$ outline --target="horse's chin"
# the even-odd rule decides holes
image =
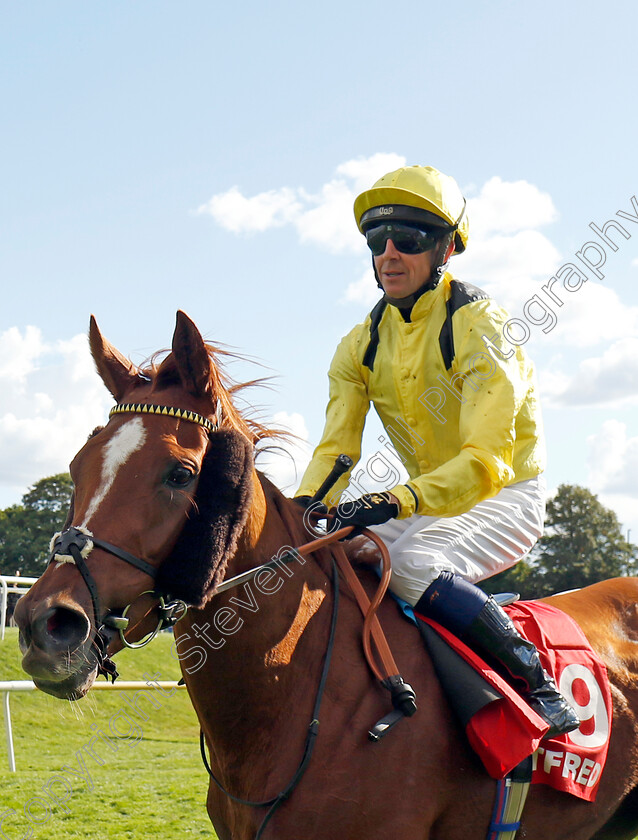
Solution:
[[[34,683],[38,689],[46,693],[59,699],[78,700],[85,696],[92,686],[97,676],[97,667],[87,675],[74,674],[61,681],[48,681],[34,678]]]
[[[31,677],[36,687],[40,690],[57,698],[76,700],[86,695],[95,681],[98,671],[98,665],[91,653],[86,651],[73,657],[71,661],[60,661],[60,656],[47,654],[32,644],[26,651],[22,663],[23,668]]]

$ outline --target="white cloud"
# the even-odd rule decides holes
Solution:
[[[543,336],[543,340],[578,347],[586,347],[635,335],[638,329],[638,307],[627,307],[612,289],[594,280],[588,280],[576,292],[567,291],[559,280],[552,285],[552,292],[564,303],[560,306],[542,291],[560,266],[574,257],[562,257],[549,239],[535,228],[555,221],[558,215],[550,196],[526,181],[506,182],[494,176],[482,188],[478,196],[468,201],[470,217],[470,243],[467,253],[452,261],[452,268],[458,275],[484,288],[515,317],[523,317],[523,306],[534,295],[538,295],[555,314],[557,325]],[[532,331],[540,333],[539,326],[532,326]]]
[[[365,241],[354,224],[352,208],[355,195],[351,187],[344,180],[336,179],[321,187],[321,193],[316,196],[304,195],[310,208],[298,214],[294,221],[301,243],[309,242],[324,248],[331,253],[351,252],[355,253],[365,251]]]
[[[555,221],[558,214],[550,195],[525,180],[509,182],[493,175],[468,201],[470,224],[470,243],[466,254],[452,260],[451,268],[454,274],[485,289],[515,317],[523,317],[523,305],[535,294],[546,300],[541,288],[565,261],[549,238],[537,229]],[[287,225],[293,229],[301,243],[310,243],[332,253],[368,254],[363,237],[357,232],[352,213],[353,199],[384,173],[405,165],[405,157],[391,153],[349,160],[337,166],[333,176],[314,193],[303,186],[284,186],[247,198],[237,186],[214,196],[198,210],[211,215],[219,225],[234,233],[259,232]],[[553,290],[564,302],[562,306],[545,301],[555,311],[557,326],[541,337],[551,343],[584,347],[635,335],[638,328],[638,308],[627,307],[613,290],[596,281],[589,281],[577,292],[568,292],[557,282]],[[347,286],[341,301],[372,306],[378,297],[371,269],[367,269]],[[541,335],[540,327],[532,325],[532,332]]]
[[[282,412],[276,412],[268,426],[292,433],[291,437],[275,444],[271,441],[265,441],[264,447],[258,454],[257,465],[283,493],[292,494],[299,484],[304,471],[310,460],[312,452],[308,439],[308,431],[302,414]]]
[[[568,390],[572,378],[558,368],[564,361],[562,357],[557,358],[550,358],[548,366],[537,370],[541,397],[543,401],[543,405],[554,406],[561,395]]]
[[[550,196],[526,181],[507,182],[495,175],[485,183],[478,194],[468,200],[471,244],[458,266],[459,276],[483,286],[508,308],[513,310],[536,291],[535,279],[551,276],[560,263],[560,255],[550,241],[535,228],[556,220],[557,213]],[[214,196],[199,208],[199,212],[211,215],[220,226],[234,233],[263,231],[288,224],[294,228],[301,243],[311,243],[332,253],[366,253],[365,243],[353,222],[352,208],[355,197],[383,174],[405,165],[405,158],[399,155],[378,153],[367,158],[352,159],[337,166],[334,176],[314,193],[301,186],[285,186],[250,197],[245,196],[237,186]],[[373,303],[377,296],[368,274],[351,283],[345,295],[345,301]]]
[[[517,315],[524,302],[538,290],[541,280],[552,275],[560,264],[560,254],[548,238],[536,229],[557,219],[558,214],[550,196],[526,181],[507,182],[495,175],[485,183],[477,196],[468,199],[468,214],[470,222],[470,240],[466,254],[452,260],[452,271],[465,280],[475,283],[487,291],[513,315]]]
[[[627,495],[605,493],[596,493],[601,504],[611,509],[615,512],[621,527],[624,537],[634,544],[638,544],[638,516],[636,512],[636,507],[638,500],[635,495],[631,496]]]
[[[525,230],[509,235],[499,234],[479,236],[471,240],[467,253],[452,259],[451,266],[452,273],[478,285],[489,293],[514,315],[526,300],[539,290],[543,278],[551,276],[560,263],[560,254],[547,238],[536,230]]]
[[[612,418],[604,422],[599,432],[588,437],[588,463],[589,473],[588,482],[603,504],[616,512],[621,523],[633,531],[632,539],[634,543],[638,538],[638,517],[636,513],[638,501],[638,488],[635,477],[638,473],[638,437],[629,437],[627,433],[627,425]]]
[[[576,292],[565,291],[559,283],[553,285],[552,290],[563,302],[562,306],[548,302],[557,317],[557,324],[553,331],[547,334],[550,339],[574,347],[585,347],[634,336],[638,330],[638,307],[631,307],[620,299],[616,291],[595,281],[588,281]]]
[[[292,220],[298,215],[302,207],[297,198],[296,191],[286,187],[258,194],[250,198],[244,196],[237,186],[233,186],[227,192],[215,195],[206,203],[200,206],[197,212],[211,215],[224,228],[234,233],[253,232],[261,232],[273,227],[280,227]]]
[[[625,494],[638,498],[638,488],[635,477],[638,473],[638,437],[628,437],[626,424],[613,418],[604,422],[599,432],[587,438],[589,481],[596,492],[605,492],[609,494]]]
[[[0,382],[5,388],[7,383],[17,386],[24,385],[27,376],[34,369],[35,361],[43,351],[43,340],[40,332],[36,327],[27,326],[23,335],[16,326],[10,328],[0,335]]]
[[[556,372],[542,375],[543,393],[553,405],[568,406],[600,406],[604,405],[615,407],[625,404],[638,403],[638,367],[635,362],[638,357],[638,338],[630,337],[614,342],[601,356],[588,358],[581,361],[575,374],[571,378]]]
[[[334,177],[313,194],[302,187],[283,187],[249,197],[244,196],[239,187],[234,186],[226,192],[215,195],[198,209],[198,213],[211,215],[220,226],[234,233],[259,232],[289,224],[294,226],[301,242],[310,242],[335,253],[361,253],[365,251],[365,242],[353,222],[352,208],[355,197],[385,173],[405,165],[405,158],[395,154],[375,154],[368,158],[353,159],[338,166]]]
[[[483,238],[487,233],[496,232],[505,234],[537,228],[554,221],[559,217],[550,195],[541,191],[534,185],[522,180],[514,182],[505,182],[498,176],[493,176],[483,186],[478,196],[468,199],[468,210],[472,234]]]
[[[392,153],[378,153],[366,158],[362,157],[348,161],[338,166],[336,171],[338,175],[342,175],[352,181],[353,200],[359,194],[370,187],[373,183],[386,173],[393,171],[406,165],[405,157]]]
[[[371,307],[379,300],[380,294],[372,267],[370,263],[358,280],[353,282],[348,285],[343,296],[340,301],[344,303],[360,303],[366,306]]]
[[[70,461],[95,426],[105,421],[111,399],[93,368],[85,336],[79,335],[67,341],[45,342],[39,329],[29,326],[22,332],[14,327],[0,335],[0,348],[4,348],[0,373],[0,484],[3,488],[0,503],[2,507],[18,501],[29,485],[43,477],[67,470]]]

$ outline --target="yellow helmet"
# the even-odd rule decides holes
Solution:
[[[385,175],[374,184],[372,188],[358,196],[354,204],[354,212],[358,228],[362,233],[372,224],[377,224],[394,220],[440,226],[454,231],[455,254],[463,253],[467,244],[469,229],[469,221],[465,211],[466,202],[455,180],[434,168],[415,165],[398,169]]]

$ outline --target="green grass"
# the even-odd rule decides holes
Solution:
[[[0,816],[10,808],[18,813],[6,816],[0,838],[25,838],[30,827],[34,828],[29,840],[144,840],[179,840],[183,838],[216,838],[205,811],[207,779],[199,753],[197,721],[185,690],[161,699],[164,706],[155,710],[141,700],[150,720],[142,721],[132,714],[142,731],[142,738],[132,747],[132,738],[119,738],[117,751],[99,750],[106,763],[101,767],[84,751],[83,756],[95,788],[88,790],[86,782],[72,776],[74,790],[64,808],[51,804],[48,821],[32,826],[24,816],[24,805],[35,796],[31,814],[37,819],[48,816],[42,806],[43,789],[65,764],[78,769],[76,755],[95,735],[92,724],[111,736],[110,721],[117,712],[128,707],[124,698],[129,692],[99,691],[76,703],[58,700],[38,692],[13,692],[10,698],[17,772],[9,774],[6,747],[0,750],[2,789],[0,793]],[[122,651],[116,659],[123,680],[142,680],[143,672],[160,673],[162,679],[174,680],[180,676],[177,662],[169,653],[172,636],[163,633],[146,648],[138,651]],[[28,679],[21,668],[15,629],[8,629],[5,640],[0,643],[0,680]],[[51,787],[62,799],[65,790],[60,783]]]
[[[197,721],[185,690],[163,697],[151,692],[163,705],[156,709],[142,699],[140,703],[150,719],[143,722],[124,701],[131,692],[99,691],[74,704],[36,692],[13,692],[10,699],[17,773],[9,773],[6,746],[0,753],[3,781],[0,796],[0,815],[11,808],[18,814],[8,814],[3,822],[4,837],[21,838],[33,827],[32,839],[63,840],[119,840],[161,838],[215,837],[205,810],[207,778],[199,753]],[[144,650],[121,652],[116,658],[122,680],[142,680],[143,672],[160,673],[162,679],[173,680],[179,677],[178,663],[169,653],[172,636],[163,633]],[[118,751],[111,751],[100,739],[97,750],[105,762],[102,767],[85,751],[81,752],[94,786],[91,791],[86,781],[67,773],[74,789],[64,807],[49,801],[49,818],[43,804],[47,799],[42,790],[65,765],[79,769],[76,754],[96,736],[92,724],[111,738],[116,730],[123,736],[114,741]],[[9,629],[0,647],[0,680],[28,679],[21,669],[15,629]],[[42,822],[33,826],[24,815],[24,805],[34,797],[31,815]],[[52,784],[51,790],[62,799],[66,793],[62,782]],[[137,733],[129,731],[133,720],[140,729]],[[131,713],[129,722],[121,712],[128,709]]]

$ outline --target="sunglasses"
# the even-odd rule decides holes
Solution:
[[[391,240],[398,251],[405,254],[412,255],[428,251],[435,247],[440,240],[441,231],[435,229],[417,228],[402,224],[384,224],[368,229],[365,233],[368,246],[374,256],[381,256],[386,249],[387,241]]]

